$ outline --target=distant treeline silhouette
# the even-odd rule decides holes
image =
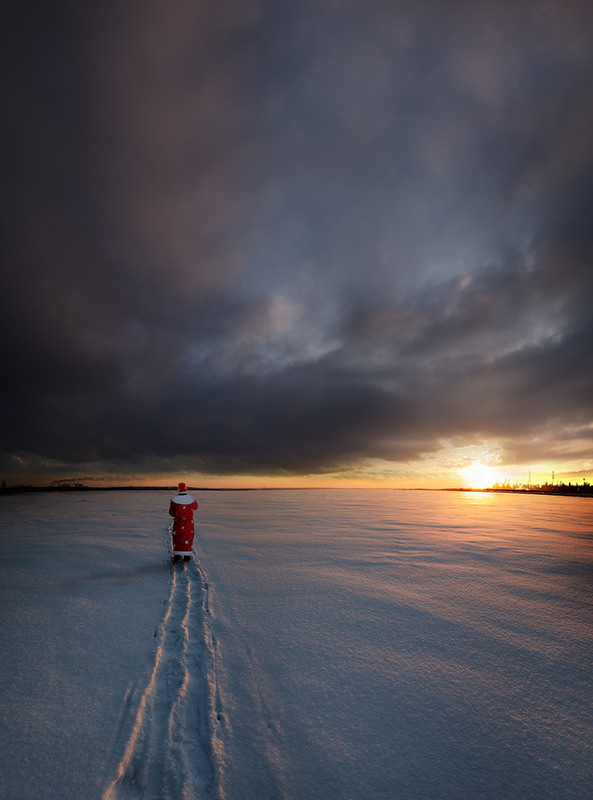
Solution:
[[[529,492],[534,493],[557,494],[589,496],[593,496],[593,488],[587,480],[583,479],[582,483],[562,482],[546,483],[538,485],[528,483],[524,484],[516,483],[512,484],[508,481],[501,483],[498,482],[485,491],[512,492]]]

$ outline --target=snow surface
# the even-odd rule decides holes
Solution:
[[[171,566],[167,531],[169,492],[135,491],[10,495],[0,498],[0,757],[0,798],[110,800],[186,798],[325,800],[550,800],[591,799],[593,782],[593,616],[593,505],[589,499],[477,493],[309,490],[294,491],[198,493],[196,562]]]

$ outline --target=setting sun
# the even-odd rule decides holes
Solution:
[[[496,472],[493,468],[479,462],[475,462],[461,470],[462,476],[471,488],[482,489],[492,486],[496,481]]]

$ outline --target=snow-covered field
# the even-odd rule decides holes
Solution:
[[[0,497],[0,599],[1,603],[0,792],[1,800],[127,800],[131,798],[343,800],[591,800],[593,789],[593,501],[586,498],[362,490],[358,491],[198,492],[196,563],[172,567],[168,560],[168,492],[87,492]]]

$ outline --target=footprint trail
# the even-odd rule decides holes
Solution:
[[[157,632],[157,646],[152,674],[139,704],[135,720],[115,777],[103,794],[103,800],[224,800],[219,781],[219,768],[221,751],[220,730],[224,724],[216,682],[216,646],[208,627],[208,586],[198,565],[194,562],[173,565],[165,613]]]

